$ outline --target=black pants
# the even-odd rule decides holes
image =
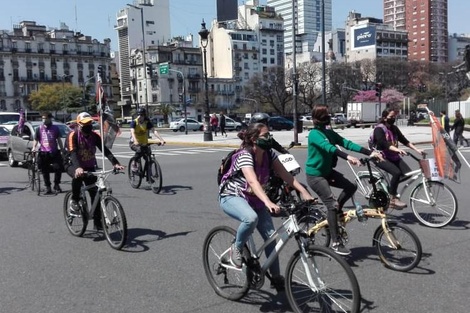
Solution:
[[[130,144],[130,148],[135,152],[134,156],[135,158],[139,158],[143,156],[144,155],[149,155],[150,153],[150,148],[149,146],[145,146],[133,144]]]
[[[60,185],[63,168],[62,164],[63,164],[62,158],[60,152],[53,153],[45,152],[39,152],[38,157],[38,168],[41,169],[43,175],[44,181],[46,187],[51,187],[50,173],[54,171],[54,185]]]
[[[389,188],[389,192],[392,196],[396,196],[399,183],[402,176],[406,173],[411,171],[410,167],[405,163],[403,159],[400,158],[398,161],[393,161],[385,160],[381,162],[374,163],[381,169],[382,169],[391,175],[391,179]]]
[[[97,176],[89,176],[75,177],[75,168],[71,166],[66,169],[68,175],[73,178],[71,183],[72,187],[72,200],[79,201],[81,188],[83,184],[88,185],[95,183],[97,180]],[[99,222],[101,218],[101,212],[99,204],[94,213],[93,220],[94,218],[95,223]],[[97,188],[92,188],[88,190],[90,195],[91,200],[92,204],[94,200],[97,193]],[[94,167],[90,169],[84,169],[84,171],[94,171]]]
[[[307,174],[307,183],[312,190],[316,193],[328,210],[327,217],[331,237],[334,242],[338,240],[338,223],[337,214],[341,211],[343,206],[349,198],[351,198],[357,189],[357,185],[353,182],[349,181],[344,175],[334,170],[326,178],[322,177],[312,176]],[[337,201],[336,199],[330,187],[329,186],[342,189]]]

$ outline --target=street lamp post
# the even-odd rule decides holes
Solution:
[[[182,82],[182,93],[183,107],[185,119],[185,132],[186,136],[188,134],[187,119],[187,110],[185,84],[185,78],[183,72],[178,70],[168,69],[168,71],[170,71],[178,73],[180,76],[181,74]]]
[[[325,0],[322,0],[321,6],[322,16],[322,31],[321,29],[322,35],[321,45],[322,53],[322,99],[323,105],[327,105],[326,100],[326,62],[325,57],[326,59],[325,48],[326,50],[325,43]]]
[[[143,90],[145,91],[145,108],[147,112],[147,114],[149,114],[148,109],[148,93],[147,86],[148,82],[147,77],[147,72],[146,68],[147,64],[146,59],[146,51],[145,34],[145,30],[144,17],[143,8],[141,7],[136,6],[132,4],[128,4],[126,5],[135,9],[140,10],[141,20],[142,43],[142,68],[145,82]]]
[[[206,29],[204,20],[203,19],[201,25],[201,29],[199,33],[201,41],[201,45],[203,49],[204,76],[205,84],[205,102],[206,110],[204,118],[205,120],[204,141],[213,141],[212,132],[210,126],[210,119],[209,115],[210,109],[209,104],[208,83],[207,64],[206,53],[206,49],[208,42],[209,31]]]
[[[298,95],[297,97],[298,89],[298,81],[297,72],[296,65],[297,67],[296,60],[296,38],[297,16],[297,1],[293,0],[292,13],[292,58],[293,62],[292,71],[292,78],[293,84],[292,88],[293,104],[293,112],[294,134],[294,138],[293,142],[297,145],[299,143],[298,138],[298,126],[297,115]]]

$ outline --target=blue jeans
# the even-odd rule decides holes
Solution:
[[[263,208],[255,211],[244,198],[237,196],[225,196],[223,197],[219,197],[220,206],[225,213],[231,217],[241,222],[240,226],[238,228],[235,243],[236,247],[241,250],[252,234],[255,228],[258,230],[263,240],[267,240],[275,230],[271,216],[266,208]],[[275,276],[280,275],[280,268],[278,259],[276,258],[270,268],[271,275]],[[275,240],[265,248],[265,252],[267,257],[273,252],[276,244]]]

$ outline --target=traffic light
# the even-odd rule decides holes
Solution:
[[[375,85],[376,97],[381,98],[382,92],[382,87],[383,87],[382,83],[376,83]]]
[[[180,93],[179,96],[179,102],[181,102],[182,104],[183,100],[183,94]]]
[[[105,76],[104,69],[102,65],[99,65],[98,67],[98,71],[99,79],[103,80]]]
[[[146,66],[147,77],[151,77],[153,76],[152,63],[147,63]]]

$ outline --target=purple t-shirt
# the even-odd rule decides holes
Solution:
[[[51,125],[47,126],[42,124],[36,131],[36,139],[40,144],[40,152],[56,153],[58,150],[58,145],[57,140],[60,139],[60,131],[58,125]]]

